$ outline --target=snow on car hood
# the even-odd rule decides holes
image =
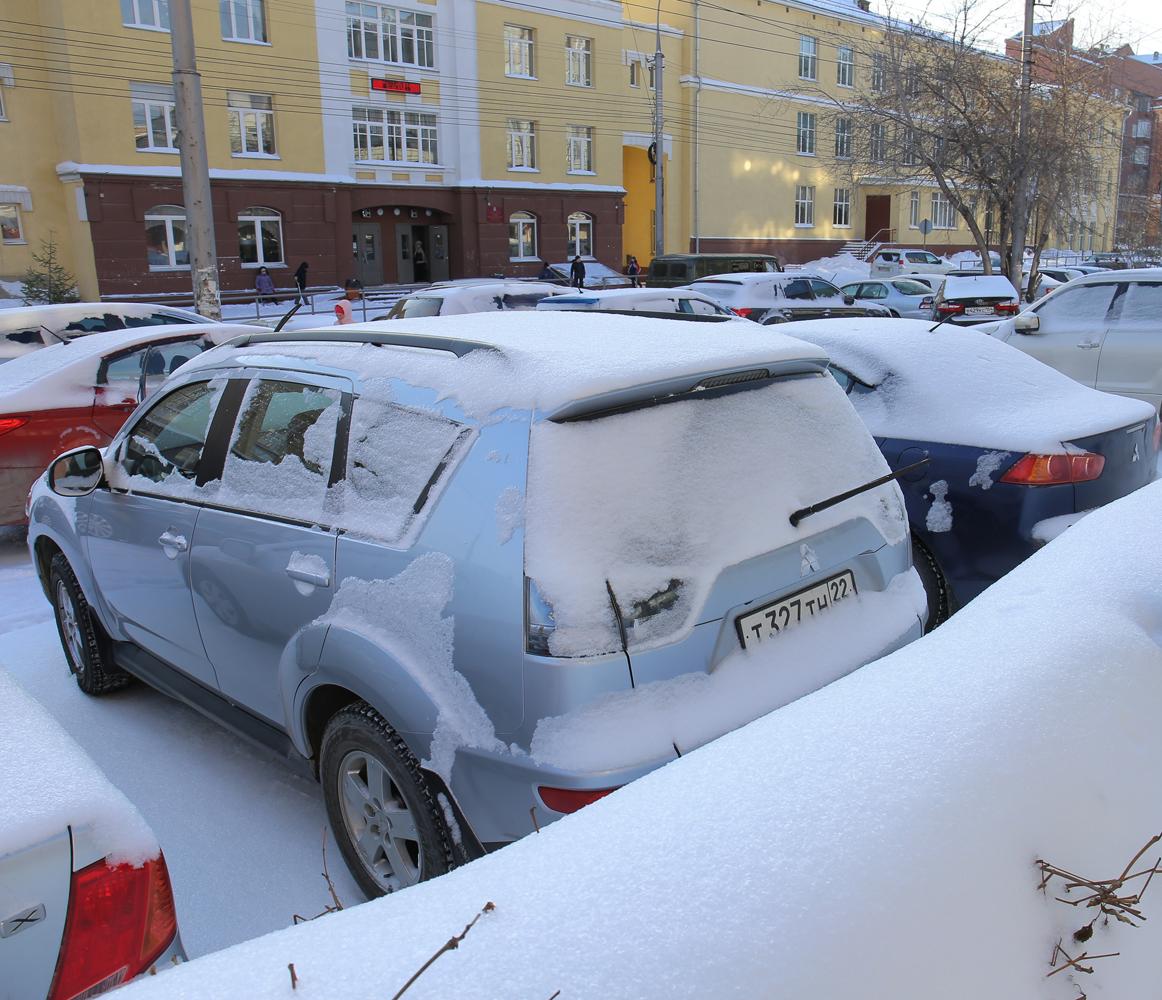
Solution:
[[[827,320],[781,325],[780,330],[824,347],[834,363],[876,390],[872,392],[853,391],[849,397],[873,435],[1013,451],[1062,454],[1066,442],[1149,419],[1155,410],[1147,403],[1094,390],[1073,380],[1015,348],[978,331],[946,324],[931,332],[932,324],[923,320]]]
[[[68,827],[88,829],[98,850],[106,853],[112,863],[126,862],[138,864],[157,856],[161,847],[140,813],[53,718],[8,673],[0,667],[0,770],[0,856],[35,844],[64,832]]]

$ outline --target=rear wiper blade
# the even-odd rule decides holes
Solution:
[[[897,479],[928,464],[930,459],[926,457],[916,462],[901,468],[887,475],[845,492],[795,511],[790,516],[790,524],[795,527],[805,518],[839,504],[858,495]]]
[[[946,322],[950,320],[955,313],[948,313],[933,326],[927,332],[933,332]]]

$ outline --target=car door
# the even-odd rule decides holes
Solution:
[[[829,282],[813,277],[810,281],[811,290],[819,309],[819,315],[823,318],[839,317],[849,315],[864,315],[867,311],[864,307],[857,305],[846,306],[843,294],[840,289]]]
[[[191,381],[157,399],[113,444],[108,469],[108,485],[77,501],[77,523],[99,592],[129,638],[141,648],[212,688],[217,682],[196,622],[190,588],[189,557],[206,481],[207,441],[229,428],[244,382]]]
[[[1110,314],[1108,330],[1100,352],[1096,388],[1142,399],[1157,407],[1162,401],[1162,281],[1132,281],[1123,285],[1123,292],[1115,298]]]
[[[1036,331],[1015,331],[1008,339],[1009,343],[1083,384],[1093,387],[1097,380],[1100,353],[1107,333],[1110,313],[1121,285],[1116,281],[1067,286],[1032,308],[1040,323]]]
[[[810,279],[798,278],[786,283],[782,289],[783,295],[788,301],[793,320],[810,320],[822,318],[824,314],[823,304],[816,303]]]
[[[336,467],[335,453],[342,412],[350,408],[351,384],[343,379],[269,371],[253,378],[241,406],[222,469],[221,482],[214,504],[203,511],[194,530],[190,560],[194,610],[208,657],[214,667],[223,695],[281,728],[287,724],[277,670],[284,655],[302,628],[328,611],[334,591],[336,533],[327,510],[328,489],[342,475],[342,454]]]

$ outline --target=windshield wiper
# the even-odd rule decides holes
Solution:
[[[916,462],[901,468],[887,475],[845,492],[795,511],[790,516],[790,522],[792,526],[796,526],[807,517],[827,509],[863,493],[897,479],[910,472],[914,471],[927,464],[931,460],[926,457]]]
[[[942,325],[950,320],[957,313],[949,313],[942,318],[932,327],[927,332],[933,332]]]

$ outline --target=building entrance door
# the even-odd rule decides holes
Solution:
[[[383,265],[380,244],[380,225],[374,222],[354,222],[353,227],[353,260],[355,275],[365,286],[383,285]]]
[[[890,242],[891,214],[891,195],[867,195],[865,203],[865,229],[864,240],[870,240],[877,239],[882,242]]]

